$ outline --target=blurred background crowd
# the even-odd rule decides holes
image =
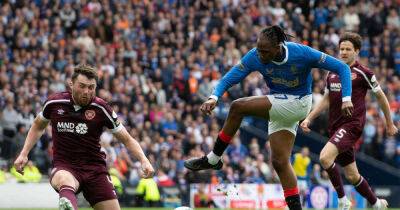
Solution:
[[[75,65],[79,63],[86,63],[95,66],[99,73],[98,96],[110,103],[131,135],[137,139],[157,170],[155,180],[159,186],[179,185],[182,191],[187,191],[187,184],[192,182],[269,183],[279,182],[269,160],[269,144],[260,145],[257,138],[242,140],[238,134],[224,156],[226,166],[219,172],[203,172],[202,176],[186,171],[183,166],[183,160],[192,156],[200,156],[209,152],[217,136],[232,100],[243,96],[268,94],[268,88],[260,75],[256,73],[251,74],[242,84],[234,86],[220,101],[214,116],[203,116],[199,111],[199,106],[211,93],[218,80],[249,50],[254,47],[258,31],[267,25],[278,24],[292,37],[292,41],[303,43],[336,57],[339,37],[344,31],[356,31],[364,37],[359,61],[373,70],[388,98],[395,123],[400,127],[400,1],[359,0],[313,1],[224,0],[218,1],[196,0],[157,0],[153,1],[119,0],[42,0],[22,1],[10,0],[0,2],[0,137],[2,168],[8,171],[15,156],[22,147],[28,130],[47,97],[54,92],[66,91]],[[382,114],[373,95],[368,95],[367,100],[367,122],[357,150],[394,166],[400,167],[400,136],[386,137]],[[137,186],[140,180],[137,161],[131,159],[126,149],[105,130],[101,137],[101,144],[108,155],[108,163],[111,171],[123,184]],[[52,152],[51,132],[49,127],[31,153],[30,158],[42,174],[47,175],[51,166]],[[325,71],[314,69],[313,104],[317,103],[322,97],[325,85]],[[326,112],[312,124],[315,131],[326,136],[327,118]],[[314,165],[314,172],[310,174],[316,182],[327,183],[327,178],[318,165]]]

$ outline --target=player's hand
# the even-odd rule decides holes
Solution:
[[[149,178],[153,177],[154,173],[155,172],[153,167],[147,158],[146,160],[142,161],[141,165],[142,171],[142,177],[145,178]]]
[[[22,175],[24,174],[24,171],[23,170],[28,161],[28,157],[20,154],[17,158],[14,163],[14,168],[15,166],[16,171]]]
[[[311,131],[309,127],[310,123],[311,123],[309,119],[305,118],[307,119],[304,119],[300,125],[301,129],[306,133],[309,133]]]
[[[200,109],[204,114],[211,115],[212,111],[215,107],[217,103],[216,99],[210,98],[208,100],[203,103],[200,107]]]
[[[387,129],[387,131],[386,131],[389,136],[393,136],[397,134],[398,132],[398,128],[392,123],[390,124],[388,124]]]
[[[354,109],[353,105],[351,101],[344,101],[346,102],[342,102],[342,108],[341,106],[342,114],[347,117],[351,117],[354,110]]]

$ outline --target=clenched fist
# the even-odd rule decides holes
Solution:
[[[200,109],[204,114],[211,115],[212,111],[215,107],[217,103],[216,99],[210,98],[202,104],[200,108]]]

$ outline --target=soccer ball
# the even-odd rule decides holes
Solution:
[[[194,210],[192,208],[184,206],[180,206],[182,207],[178,207],[173,210]]]

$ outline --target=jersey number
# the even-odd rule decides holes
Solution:
[[[347,131],[343,129],[340,129],[336,135],[334,139],[335,142],[339,142],[342,137],[343,137],[346,132],[347,134]]]

